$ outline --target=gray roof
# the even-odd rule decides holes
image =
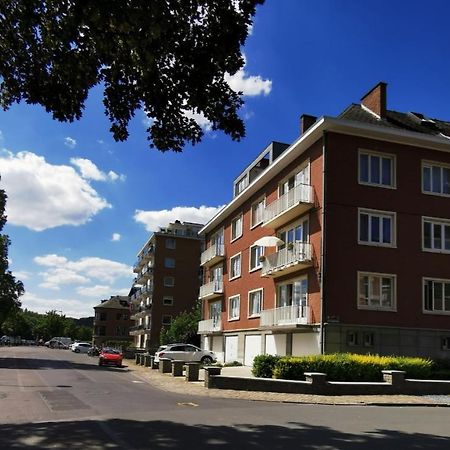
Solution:
[[[450,137],[450,122],[430,118],[420,113],[414,112],[404,113],[391,110],[387,110],[385,118],[379,118],[358,104],[352,104],[337,117],[340,118],[370,124],[416,132],[430,135]]]
[[[129,309],[129,297],[127,296],[113,296],[108,300],[104,300],[99,304],[93,307],[96,308],[119,309]]]

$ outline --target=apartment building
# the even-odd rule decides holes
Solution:
[[[203,345],[213,350],[226,362],[237,360],[249,366],[256,354],[303,355],[346,351],[362,353],[417,355],[448,358],[450,354],[450,123],[430,118],[418,112],[403,113],[387,109],[387,84],[379,83],[364,96],[359,104],[352,104],[336,117],[301,116],[300,137],[290,145],[273,142],[235,179],[232,199],[201,231],[206,241],[206,248],[201,257],[205,283],[200,288],[204,319],[199,324]]]
[[[108,299],[102,300],[101,303],[94,307],[95,314],[94,319],[94,323],[93,344],[100,347],[105,343],[109,341],[127,341],[131,339],[129,335],[129,330],[133,323],[130,317],[130,309],[129,298],[126,296],[113,296]]]
[[[130,331],[137,348],[154,350],[159,344],[159,337],[162,328],[170,325],[173,319],[180,313],[191,309],[194,305],[198,298],[199,287],[201,283],[200,268],[200,255],[203,248],[203,239],[197,234],[204,225],[193,223],[176,221],[152,234],[139,252],[137,261],[134,266],[134,271],[137,275],[131,292],[132,312],[132,319],[136,322]]]

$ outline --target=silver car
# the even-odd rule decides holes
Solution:
[[[92,346],[90,343],[78,342],[71,345],[71,350],[76,353],[88,353]]]
[[[208,350],[203,350],[191,344],[170,344],[159,347],[155,354],[155,362],[159,362],[159,358],[165,358],[187,362],[200,362],[203,364],[207,365],[217,361],[216,355],[212,352]]]

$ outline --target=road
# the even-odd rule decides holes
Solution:
[[[191,396],[188,383],[184,395],[165,392],[151,386],[129,366],[121,369],[98,367],[96,358],[63,350],[29,347],[0,347],[0,449],[41,448],[98,449],[183,449],[190,450],[215,449],[219,450],[236,449],[357,449],[427,449],[450,449],[450,408],[341,406],[307,405],[248,401]]]

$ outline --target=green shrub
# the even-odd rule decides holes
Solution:
[[[304,372],[321,372],[327,374],[327,379],[331,381],[382,381],[382,370],[402,370],[406,372],[406,376],[410,378],[430,378],[432,372],[433,364],[431,360],[420,358],[386,356],[349,354],[330,354],[328,355],[319,355],[300,357],[283,357],[278,359],[273,368],[273,374],[274,378],[294,380],[304,380]]]
[[[241,362],[237,361],[232,361],[234,362],[229,362],[224,364],[223,367],[236,367],[244,365]]]
[[[275,366],[281,357],[280,356],[266,355],[259,355],[254,358],[253,363],[252,373],[255,377],[266,378],[272,378]]]

